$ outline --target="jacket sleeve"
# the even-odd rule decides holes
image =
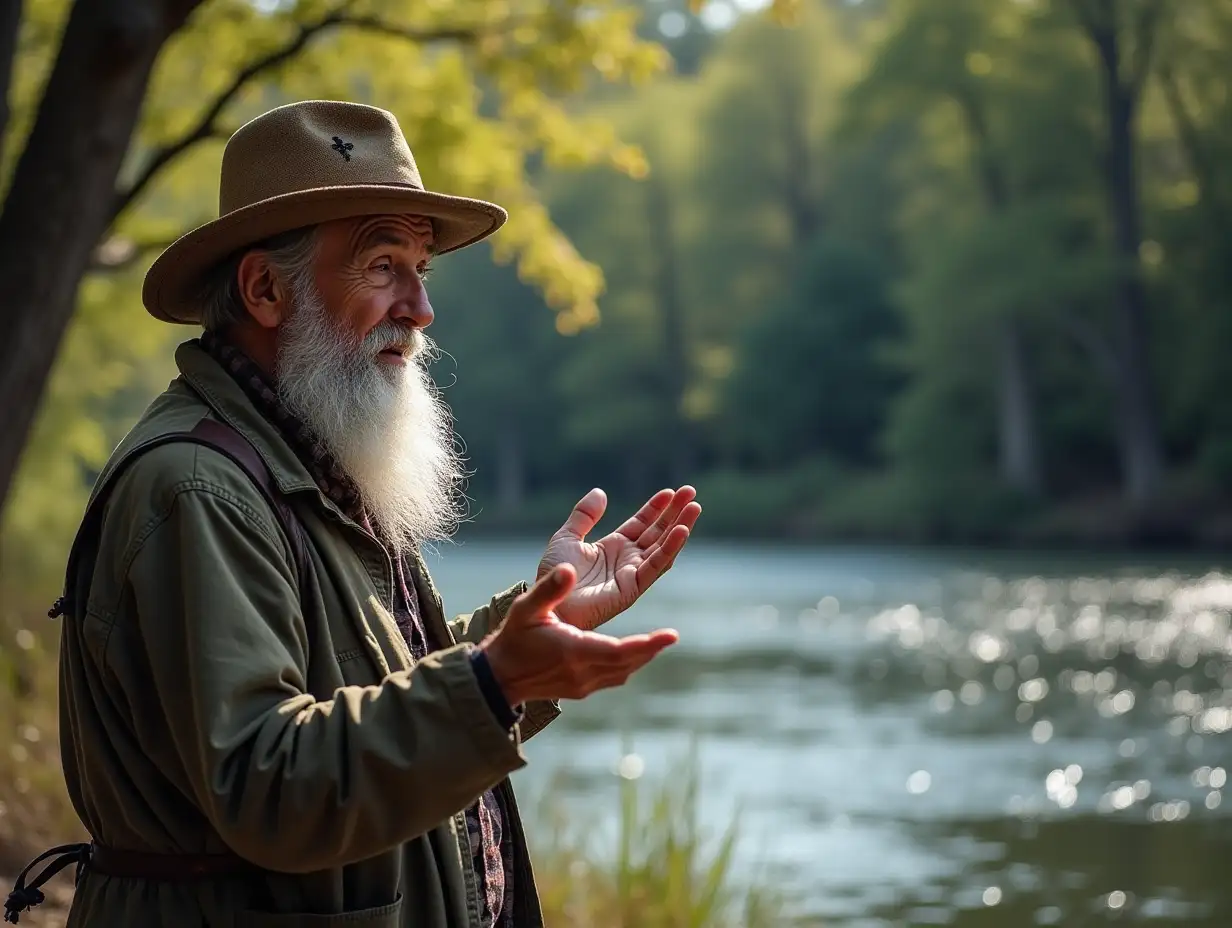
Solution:
[[[472,613],[459,615],[447,623],[457,641],[478,644],[490,631],[500,626],[515,598],[528,590],[528,583],[522,581],[493,597],[488,604],[481,606]],[[522,741],[526,741],[542,730],[561,714],[559,700],[542,700],[528,703],[525,707],[518,729]]]
[[[312,872],[377,855],[439,825],[524,764],[519,733],[503,730],[487,705],[469,661],[469,642],[430,655],[409,671],[393,672],[378,685],[342,687],[328,700],[316,700],[305,688],[307,637],[283,543],[271,525],[236,496],[198,484],[178,491],[162,518],[136,550],[126,575],[155,691],[129,694],[161,718],[153,730],[165,737],[200,808],[232,851],[260,866],[282,872]]]
[[[473,612],[459,615],[447,622],[456,641],[478,644],[489,632],[498,628],[503,622],[513,601],[528,589],[528,584],[523,580],[508,589],[492,597],[489,603],[482,605]]]

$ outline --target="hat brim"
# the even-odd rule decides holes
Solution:
[[[481,241],[499,229],[507,219],[507,211],[493,203],[397,185],[350,185],[309,189],[273,197],[228,213],[181,236],[154,261],[145,277],[142,294],[144,306],[157,320],[192,325],[200,322],[199,290],[204,273],[237,250],[293,229],[351,217],[385,214],[415,214],[433,219],[437,255],[447,253]]]

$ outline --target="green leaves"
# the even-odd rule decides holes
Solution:
[[[106,242],[105,264],[124,266],[89,277],[81,287],[77,320],[59,364],[5,527],[7,547],[50,568],[62,555],[91,476],[138,409],[128,392],[145,397],[161,386],[146,379],[181,332],[148,320],[140,306],[141,275],[155,253],[180,234],[216,215],[219,159],[224,140],[245,121],[275,105],[297,99],[340,98],[382,106],[397,115],[429,188],[492,199],[510,209],[510,220],[491,244],[495,260],[515,263],[519,274],[555,312],[559,331],[576,332],[597,323],[604,274],[555,225],[531,173],[540,160],[555,170],[597,168],[642,177],[646,161],[602,120],[578,114],[563,98],[597,83],[640,83],[669,66],[664,49],[635,33],[640,11],[617,0],[428,0],[305,0],[259,5],[244,0],[206,0],[160,54],[117,191],[119,214]],[[69,4],[53,0],[28,5],[13,80],[12,109],[3,168],[7,177],[19,152],[57,46]],[[83,339],[92,346],[88,359],[81,356]]]

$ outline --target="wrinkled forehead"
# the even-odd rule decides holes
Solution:
[[[425,216],[405,214],[383,214],[356,218],[352,221],[347,236],[352,252],[358,253],[373,247],[385,245],[411,250],[421,248],[430,254],[435,250],[435,232],[432,220]]]

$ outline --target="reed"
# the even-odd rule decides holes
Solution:
[[[787,895],[769,885],[758,875],[742,871],[736,860],[740,832],[739,813],[716,829],[706,824],[700,814],[701,779],[695,746],[684,761],[670,765],[671,775],[655,781],[622,776],[619,787],[619,814],[614,837],[596,828],[593,821],[573,819],[552,796],[557,792],[550,787],[538,804],[538,816],[531,821],[536,876],[548,925],[587,928],[763,928],[788,924]]]

